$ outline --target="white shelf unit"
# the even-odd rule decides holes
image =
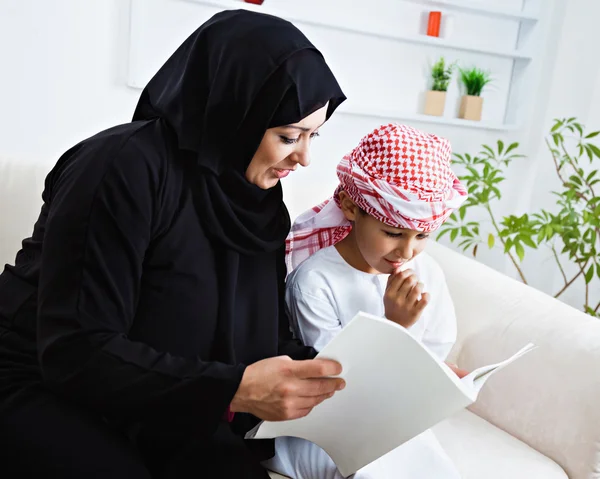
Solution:
[[[292,22],[335,30],[342,32],[360,34],[387,40],[432,46],[447,49],[477,53],[526,61],[531,60],[531,56],[516,50],[502,50],[485,48],[449,41],[442,38],[419,35],[385,34],[372,29],[357,27],[351,27],[335,21],[321,21],[310,12],[297,12],[291,15],[270,7],[267,2],[261,6],[240,1],[230,0],[187,0],[193,2],[224,9],[236,9],[240,8],[272,15],[280,17]],[[408,0],[412,3],[422,3],[417,0]]]
[[[533,87],[529,68],[536,52],[526,47],[527,40],[537,35],[540,18],[539,13],[542,0],[522,0],[521,9],[508,6],[503,2],[472,0],[400,0],[388,3],[396,8],[403,3],[409,11],[424,13],[438,7],[444,12],[450,12],[468,24],[480,15],[483,23],[490,22],[508,26],[511,31],[504,40],[493,42],[478,41],[476,35],[487,35],[483,29],[473,37],[457,35],[455,40],[432,37],[402,28],[389,28],[390,17],[386,18],[388,28],[378,29],[379,24],[355,16],[348,21],[333,13],[326,4],[313,4],[313,8],[281,0],[266,0],[262,6],[235,0],[132,0],[132,42],[130,46],[130,71],[128,84],[136,89],[142,87],[159,65],[154,63],[164,46],[160,41],[160,35],[165,39],[177,37],[175,26],[184,20],[183,13],[174,14],[177,5],[190,6],[185,9],[188,17],[196,17],[194,4],[200,6],[198,21],[209,12],[231,9],[245,9],[277,16],[311,30],[312,34],[327,34],[330,42],[333,37],[330,32],[340,33],[339,44],[349,41],[370,43],[382,41],[381,44],[412,45],[413,65],[424,65],[427,57],[438,56],[459,57],[463,52],[477,64],[487,57],[492,65],[501,65],[502,78],[499,96],[495,94],[495,106],[489,120],[478,122],[454,118],[447,103],[446,116],[436,117],[417,113],[422,107],[403,100],[390,102],[404,107],[388,108],[388,102],[379,98],[372,102],[367,91],[373,84],[370,78],[363,78],[360,89],[356,84],[350,100],[339,109],[341,114],[363,117],[372,117],[483,130],[508,131],[518,128],[524,121],[524,100]],[[426,89],[413,66],[411,92],[416,92],[420,84]],[[423,54],[422,61],[415,63],[413,58],[416,54]],[[383,11],[373,11],[371,16],[386,15]],[[354,73],[344,67],[346,78]],[[317,11],[323,5],[324,12]],[[164,33],[155,34],[164,28]],[[152,26],[143,24],[150,21]]]
[[[405,0],[403,1],[419,4],[424,6],[428,6],[451,9],[455,11],[459,11],[515,20],[527,22],[536,22],[540,19],[538,14],[523,10],[510,9],[499,7],[485,5],[482,1],[440,0]]]
[[[394,110],[356,108],[352,107],[345,107],[341,105],[337,113],[366,117],[373,117],[393,120],[397,120],[455,126],[485,130],[502,131],[510,131],[515,130],[519,127],[515,124],[496,123],[481,121],[474,121],[456,118],[431,116],[417,113],[401,112]]]

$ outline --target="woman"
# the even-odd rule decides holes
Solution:
[[[183,43],[144,89],[131,122],[100,133],[65,152],[46,180],[43,206],[31,238],[24,241],[14,266],[7,266],[0,278],[0,443],[4,469],[26,475],[49,473],[52,477],[103,478],[200,477],[199,472],[219,468],[219,477],[268,477],[259,462],[273,455],[272,442],[245,443],[242,436],[259,418],[275,420],[301,417],[344,385],[327,377],[339,373],[339,364],[311,359],[315,351],[292,340],[284,310],[284,243],[290,224],[278,179],[308,162],[307,149],[313,135],[345,98],[322,56],[295,26],[278,18],[241,11],[216,14]]]

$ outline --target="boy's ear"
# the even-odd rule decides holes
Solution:
[[[342,211],[347,220],[354,222],[356,218],[359,213],[359,208],[345,191],[340,191],[339,196]]]

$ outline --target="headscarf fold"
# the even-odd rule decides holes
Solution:
[[[439,228],[452,212],[467,199],[467,191],[450,168],[451,158],[451,145],[446,139],[426,133],[405,125],[387,124],[379,127],[361,139],[357,147],[344,157],[337,166],[337,173],[340,183],[332,197],[299,216],[294,223],[286,241],[286,262],[289,273],[308,257],[320,249],[336,244],[347,236],[352,228],[351,222],[346,219],[341,209],[339,193],[344,190],[362,210],[391,227],[430,232]]]
[[[252,255],[270,252],[282,247],[290,227],[289,215],[284,204],[280,184],[266,191],[246,181],[245,172],[267,129],[298,122],[328,103],[326,119],[346,99],[322,55],[298,29],[289,22],[273,16],[241,10],[218,13],[195,31],[176,51],[150,81],[143,91],[132,120],[162,119],[172,128],[182,154],[198,165],[198,179],[196,189],[201,218],[209,235],[218,243],[243,254]]]

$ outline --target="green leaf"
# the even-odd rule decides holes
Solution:
[[[533,241],[530,236],[525,235],[521,234],[520,236],[519,234],[519,239],[525,244],[530,247],[535,249],[538,247],[537,246]]]
[[[521,243],[517,242],[515,244],[515,250],[521,262],[522,261],[523,261],[525,254],[524,248],[523,247]]]
[[[592,151],[594,155],[598,158],[600,158],[600,148],[590,143],[588,146]]]
[[[571,182],[579,186],[582,186],[583,184],[581,180],[578,176],[574,175],[573,175],[568,178],[572,181]]]
[[[490,172],[491,166],[488,164],[486,164],[483,171],[483,177],[486,178],[488,177]]]
[[[487,145],[482,145],[482,147],[485,151],[490,157],[495,158],[495,153],[492,149],[492,148]],[[482,153],[484,153],[483,150]]]
[[[591,133],[584,137],[587,139],[590,139],[595,137],[599,135],[597,134],[600,134],[600,131],[596,131]]]
[[[546,230],[544,229],[540,229],[539,233],[538,231],[537,239],[538,243],[542,243],[546,238]]]
[[[495,239],[494,235],[490,233],[488,237],[488,245],[491,250],[494,247],[495,243]]]
[[[480,174],[478,170],[475,168],[471,166],[466,166],[466,169],[472,174],[475,179],[479,179],[480,178]]]
[[[518,148],[519,144],[518,142],[513,142],[515,143],[510,144],[506,150],[505,152],[505,156],[515,149]],[[514,157],[518,156],[516,155],[512,156]]]
[[[461,221],[465,219],[464,218],[466,213],[466,207],[464,206],[459,209],[459,214]]]
[[[459,231],[458,229],[453,229],[451,232],[450,236],[450,240],[453,242],[455,241],[458,235]]]
[[[551,131],[551,133],[553,133],[563,126],[563,121],[556,120],[556,122],[552,128]]]
[[[593,263],[585,274],[585,278],[586,284],[589,284],[591,281],[594,275],[594,265]]]
[[[498,149],[498,154],[501,155],[504,149],[504,143],[500,140],[497,141]]]
[[[598,170],[594,170],[587,176],[586,181],[588,184],[592,179],[598,172]]]
[[[451,229],[450,228],[446,228],[442,230],[437,234],[436,240],[440,240],[443,236],[451,231]]]

